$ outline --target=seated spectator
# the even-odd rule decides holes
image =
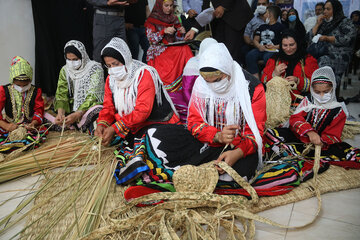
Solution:
[[[287,28],[294,30],[297,35],[297,37],[300,41],[298,42],[302,42],[305,43],[304,39],[305,37],[306,32],[303,24],[300,20],[297,10],[293,8],[291,8],[288,12],[288,17],[286,23]],[[300,46],[302,47],[306,47],[307,45],[305,46]]]
[[[38,135],[38,131],[32,132],[32,130],[36,130],[43,123],[44,103],[42,96],[42,92],[40,88],[37,88],[31,84],[33,75],[33,70],[30,64],[23,58],[19,56],[17,56],[12,59],[10,69],[10,84],[0,86],[0,111],[4,111],[5,114],[0,114],[0,152],[8,152],[16,149],[12,146],[10,146],[12,141],[8,136],[13,131],[22,126],[27,130],[31,138],[35,141],[36,136]],[[33,142],[28,140],[24,141],[19,141],[24,139],[18,139],[18,143],[15,148],[22,147]]]
[[[125,19],[126,35],[128,44],[132,54],[133,58],[137,59],[139,54],[139,44],[143,51],[142,62],[146,63],[146,54],[149,47],[149,43],[146,35],[145,30],[144,24],[147,17],[149,16],[150,12],[147,0],[137,0],[137,2],[130,5],[125,8]]]
[[[315,16],[310,17],[306,19],[304,23],[305,31],[308,32],[316,25],[317,19],[319,16],[323,14],[325,4],[322,2],[318,2],[315,6]]]
[[[337,0],[328,0],[325,4],[324,15],[320,15],[315,26],[307,34],[308,40],[310,43],[317,34],[318,41],[326,43],[327,53],[318,58],[319,67],[326,66],[330,66],[334,70],[336,78],[337,86],[336,90],[337,92],[337,97],[339,97],[340,85],[341,79],[343,74],[346,70],[350,61],[356,36],[356,29],[352,21],[344,16],[342,4]]]
[[[151,13],[145,24],[147,34],[150,44],[147,54],[147,60],[148,64],[156,69],[160,76],[165,88],[169,92],[170,97],[175,98],[177,94],[177,92],[181,90],[183,70],[187,62],[193,55],[189,46],[187,45],[167,46],[167,45],[183,39],[186,30],[181,25],[177,18],[173,13],[174,9],[173,4],[173,0],[157,0]]]
[[[64,121],[67,128],[77,127],[84,132],[88,130],[90,134],[94,129],[93,124],[96,120],[102,106],[104,91],[104,81],[103,70],[100,63],[90,60],[83,43],[76,40],[71,40],[64,46],[64,56],[66,60],[66,64],[61,68],[55,97],[54,107],[57,112],[57,116],[54,119],[50,114],[46,114],[46,118],[51,122],[56,124],[55,130],[61,130]]]
[[[281,34],[285,27],[282,23],[277,22],[280,12],[279,7],[275,6],[268,6],[266,13],[266,22],[268,23],[262,25],[256,30],[254,39],[253,41],[256,48],[252,50],[247,54],[246,59],[246,65],[249,72],[259,79],[259,72],[258,61],[262,60],[266,63],[269,58],[278,50],[281,38]]]
[[[285,79],[290,82],[294,86],[293,93],[298,94],[305,96],[310,90],[310,80],[313,73],[318,67],[317,60],[313,57],[306,53],[306,49],[302,47],[301,41],[296,37],[297,35],[295,31],[291,30],[285,30],[282,35],[281,39],[279,52],[274,54],[268,61],[263,71],[263,74],[261,80],[265,84],[270,81],[274,77],[281,77]],[[296,96],[292,95],[293,99],[294,101]]]
[[[262,25],[265,24],[266,16],[265,16],[267,5],[268,7],[269,1],[270,0],[258,0],[257,5],[256,12],[255,10],[255,15],[251,20],[246,26],[244,34],[244,39],[245,43],[242,48],[241,51],[241,55],[242,57],[241,62],[244,66],[245,64],[245,59],[246,55],[250,50],[254,48],[254,45],[253,40],[255,31]]]
[[[280,20],[282,24],[286,25],[288,14],[288,13],[286,9],[282,9],[284,10],[281,10]]]

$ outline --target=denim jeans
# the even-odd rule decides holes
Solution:
[[[266,52],[268,51],[261,52],[256,48],[254,49],[252,49],[246,56],[246,66],[248,71],[252,74],[259,73],[259,70],[257,62],[260,60],[263,60],[266,66],[266,63],[270,57],[275,53],[271,52]]]

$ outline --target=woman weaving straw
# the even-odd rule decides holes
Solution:
[[[290,128],[283,128],[267,129],[265,140],[269,144],[271,149],[280,157],[289,155],[294,156],[298,156],[304,149],[304,145],[309,143],[322,146],[322,162],[327,162],[348,168],[360,168],[360,149],[355,148],[344,142],[342,142],[341,137],[346,120],[346,116],[342,108],[341,104],[337,102],[335,94],[337,85],[335,75],[331,67],[325,66],[315,71],[312,76],[310,90],[311,96],[305,97],[299,105],[294,113],[289,119]],[[313,157],[313,152],[309,152],[306,156]]]
[[[75,127],[80,129],[84,132],[87,131],[92,134],[94,129],[93,123],[95,122],[102,107],[104,91],[103,70],[99,63],[90,60],[83,43],[75,40],[70,40],[64,47],[64,56],[66,60],[66,64],[60,71],[56,94],[54,107],[57,112],[57,116],[55,118],[49,114],[45,115],[46,119],[58,126],[54,128],[60,130],[63,123],[65,120],[65,126],[69,128]]]
[[[143,177],[145,181],[156,175],[156,171],[162,170],[163,175],[157,174],[159,180],[166,180],[163,176],[171,177],[173,171],[183,164],[197,165],[215,160],[224,161],[234,168],[240,175],[249,179],[254,175],[256,169],[262,166],[262,138],[266,116],[265,94],[262,83],[248,73],[244,73],[242,69],[232,58],[224,44],[220,43],[214,43],[209,46],[199,58],[200,75],[196,81],[191,96],[188,119],[188,130],[180,126],[171,125],[155,126],[148,129],[145,143],[149,157],[148,161],[152,167],[149,176]],[[222,170],[218,169],[223,180],[231,180]]]
[[[15,149],[32,143],[37,140],[40,135],[37,134],[39,130],[35,130],[43,123],[44,105],[41,89],[34,86],[31,83],[33,75],[33,71],[31,66],[24,58],[17,56],[12,59],[10,69],[10,84],[5,85],[0,87],[0,111],[5,110],[5,117],[0,113],[0,152],[9,152]],[[22,136],[19,135],[16,139],[12,139],[11,135],[17,131],[23,132]],[[42,133],[47,129],[41,128],[40,132]]]
[[[143,156],[143,148],[139,148],[142,136],[146,128],[153,124],[179,123],[179,119],[169,96],[163,86],[157,71],[153,68],[137,60],[133,60],[129,49],[125,42],[119,38],[113,38],[102,50],[101,55],[109,74],[106,81],[103,108],[99,115],[95,135],[102,138],[103,145],[109,145],[115,136],[122,140],[126,139],[128,141],[121,141],[117,154],[119,161],[118,169],[122,169],[120,175],[125,172],[125,180],[128,176],[127,175],[130,171],[130,176],[135,175],[147,169]],[[134,153],[130,159],[128,157],[130,153]],[[127,151],[130,147],[134,151]],[[125,171],[127,169],[131,170]]]
[[[180,92],[182,85],[182,76],[183,70],[187,62],[193,55],[189,46],[188,45],[168,46],[166,45],[184,39],[185,29],[181,25],[176,15],[174,15],[174,0],[157,0],[150,15],[145,23],[146,31],[150,46],[147,52],[147,63],[152,66],[157,70],[164,85],[170,96],[173,100],[176,109],[181,112],[184,108],[182,103],[179,99],[181,94]]]

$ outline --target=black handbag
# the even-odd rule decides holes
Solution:
[[[328,54],[328,43],[323,41],[320,41],[316,43],[312,43],[308,46],[307,51],[307,52],[315,58],[317,59],[324,55]]]

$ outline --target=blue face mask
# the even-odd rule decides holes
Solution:
[[[288,19],[290,22],[294,22],[296,19],[296,15],[290,15],[288,18]]]

